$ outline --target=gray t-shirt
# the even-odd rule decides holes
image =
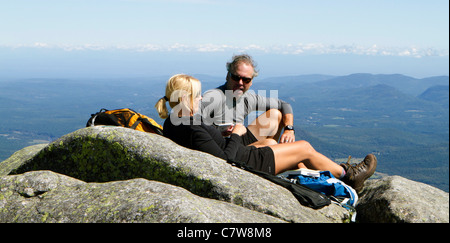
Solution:
[[[225,84],[215,89],[212,89],[205,92],[201,103],[201,107],[203,122],[209,125],[225,123],[239,123],[243,124],[246,117],[253,111],[266,111],[270,109],[276,109],[280,110],[282,114],[292,114],[293,112],[291,105],[284,101],[278,99],[278,90],[269,91],[269,97],[266,96],[266,90],[260,90],[257,95],[254,90],[249,90],[239,97],[239,99],[234,98],[233,91],[227,90]]]

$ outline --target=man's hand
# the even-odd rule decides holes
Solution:
[[[283,134],[282,134],[280,139],[279,142],[282,143],[290,143],[295,142],[295,132],[292,130],[285,130]]]

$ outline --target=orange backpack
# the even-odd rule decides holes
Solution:
[[[160,125],[151,118],[141,114],[133,110],[128,108],[112,110],[108,110],[103,108],[98,112],[94,114],[91,114],[91,118],[87,121],[86,127],[98,125],[109,125],[126,127],[140,131],[159,134],[159,135],[163,135],[163,129],[161,125]]]

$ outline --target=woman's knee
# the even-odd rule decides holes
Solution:
[[[309,142],[304,140],[301,140],[294,142],[297,143],[299,147],[299,149],[303,151],[308,153],[312,153],[316,152],[315,150]]]

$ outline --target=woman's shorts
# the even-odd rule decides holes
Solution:
[[[258,141],[257,139],[249,129],[247,127],[247,132],[243,135],[241,137],[243,145],[246,146],[253,143]]]
[[[273,150],[269,147],[263,147],[257,148],[253,146],[250,146],[251,149],[249,155],[247,162],[247,165],[251,167],[256,170],[262,171],[270,174],[275,175],[275,161],[274,154]]]

